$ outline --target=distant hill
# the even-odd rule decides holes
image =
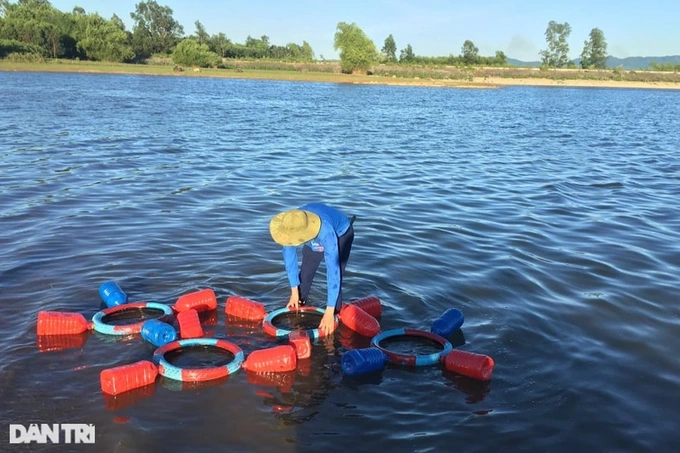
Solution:
[[[516,59],[511,58],[507,58],[507,63],[514,66],[521,67],[540,67],[541,63],[540,61],[524,61]]]
[[[629,70],[649,69],[652,62],[659,64],[671,64],[680,65],[680,55],[675,55],[673,56],[645,57],[635,57],[619,58],[612,56],[607,56],[607,67],[612,69],[620,66],[624,69]],[[521,67],[540,67],[541,63],[540,61],[523,61],[511,58],[506,59],[510,65]],[[580,58],[578,58],[573,60],[576,65],[580,67]]]
[[[607,57],[607,67],[614,68],[620,66],[624,69],[634,70],[637,69],[649,69],[651,63],[664,64],[669,64],[680,65],[680,55],[675,55],[673,56],[649,57],[630,57],[621,59],[611,56]],[[577,63],[580,64],[580,58]]]

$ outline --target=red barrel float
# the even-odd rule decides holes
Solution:
[[[177,320],[179,324],[180,335],[182,339],[198,338],[203,336],[203,331],[197,311],[194,309],[188,309],[188,310],[179,312],[177,316]]]
[[[231,296],[226,299],[225,308],[225,313],[229,316],[242,319],[254,321],[262,321],[266,316],[266,311],[264,306],[262,303],[238,296]]]
[[[374,296],[367,296],[367,297],[350,302],[351,304],[359,307],[365,311],[372,316],[376,318],[380,317],[382,313],[381,303],[378,297]]]
[[[494,362],[492,358],[485,355],[459,350],[453,350],[444,357],[444,365],[447,370],[476,379],[486,381],[490,380],[493,372]]]
[[[358,306],[353,304],[344,304],[342,307],[338,316],[343,325],[363,336],[369,337],[373,337],[380,332],[380,326],[376,318],[371,315]]]
[[[176,302],[173,308],[178,312],[181,312],[193,309],[199,312],[214,310],[217,308],[217,300],[214,291],[208,288],[187,294],[180,297]]]
[[[308,335],[306,331],[302,330],[292,331],[289,335],[289,343],[295,348],[296,354],[298,360],[302,359],[306,359],[311,357],[311,342]]]
[[[142,360],[138,362],[131,364],[103,370],[100,374],[100,378],[101,390],[105,393],[115,395],[137,388],[145,386],[154,382],[157,376],[158,372],[156,365],[149,361]]]
[[[256,350],[250,353],[242,365],[243,369],[257,373],[274,372],[285,372],[294,370],[297,365],[297,357],[294,347],[290,345],[283,345],[264,349]]]
[[[69,335],[82,333],[92,328],[92,324],[88,322],[82,314],[78,313],[62,312],[42,311],[38,313],[37,324],[37,336],[48,335]]]

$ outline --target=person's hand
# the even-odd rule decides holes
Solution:
[[[327,306],[325,312],[318,327],[321,334],[324,336],[330,335],[336,328],[334,316],[334,309]]]
[[[286,306],[289,310],[290,309],[298,310],[299,306],[299,297],[297,291],[293,292],[291,292],[291,295],[288,302]]]
[[[299,306],[299,299],[296,295],[291,295],[288,302],[286,306],[289,310],[290,309],[298,310]]]

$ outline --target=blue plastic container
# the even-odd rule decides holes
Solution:
[[[464,316],[462,312],[455,308],[450,308],[437,318],[433,322],[431,326],[431,332],[446,338],[450,336],[464,324]]]
[[[162,346],[173,341],[177,340],[177,332],[173,326],[157,319],[151,319],[143,323],[140,333],[143,339],[158,347]]]
[[[102,284],[99,289],[99,294],[101,298],[108,307],[112,307],[124,304],[128,302],[128,297],[124,291],[120,287],[117,283],[112,281],[109,281]]]
[[[341,368],[346,375],[355,376],[382,370],[387,362],[387,357],[380,349],[373,347],[368,348],[354,349],[348,351],[342,356],[341,363]]]

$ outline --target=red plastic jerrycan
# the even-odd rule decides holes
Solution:
[[[492,358],[488,356],[460,350],[453,350],[444,357],[444,365],[447,370],[476,379],[487,381],[491,379],[494,367],[494,362]]]
[[[186,311],[190,309],[193,309],[199,312],[214,310],[217,308],[217,300],[214,291],[208,288],[187,294],[179,297],[174,306],[175,311],[179,312]]]
[[[341,309],[339,314],[339,318],[343,325],[363,336],[369,337],[373,337],[380,332],[380,326],[376,318],[375,318],[358,306],[351,304],[344,304]]]
[[[378,297],[374,296],[369,296],[364,298],[356,300],[351,302],[351,304],[357,306],[365,311],[372,316],[376,318],[380,317],[382,313],[381,303]]]
[[[302,359],[306,359],[311,357],[311,342],[308,335],[306,331],[300,330],[294,330],[289,335],[289,342],[295,349],[298,360]]]
[[[264,306],[262,303],[238,296],[231,296],[226,299],[225,308],[225,313],[229,316],[242,319],[254,321],[262,321],[266,316],[266,311]]]
[[[131,364],[103,370],[100,374],[100,382],[102,391],[107,394],[116,395],[130,390],[148,385],[154,382],[158,373],[156,365],[149,361],[142,360],[138,362]]]
[[[290,345],[279,346],[252,351],[247,357],[242,366],[246,370],[258,373],[271,372],[285,372],[295,370],[297,363],[297,357],[294,347]]]
[[[180,335],[182,339],[195,338],[199,338],[203,336],[203,331],[197,311],[194,309],[190,309],[178,313],[177,318],[179,325]]]
[[[37,326],[37,335],[59,335],[80,334],[90,329],[91,325],[82,314],[78,313],[60,312],[42,311],[38,313]]]

